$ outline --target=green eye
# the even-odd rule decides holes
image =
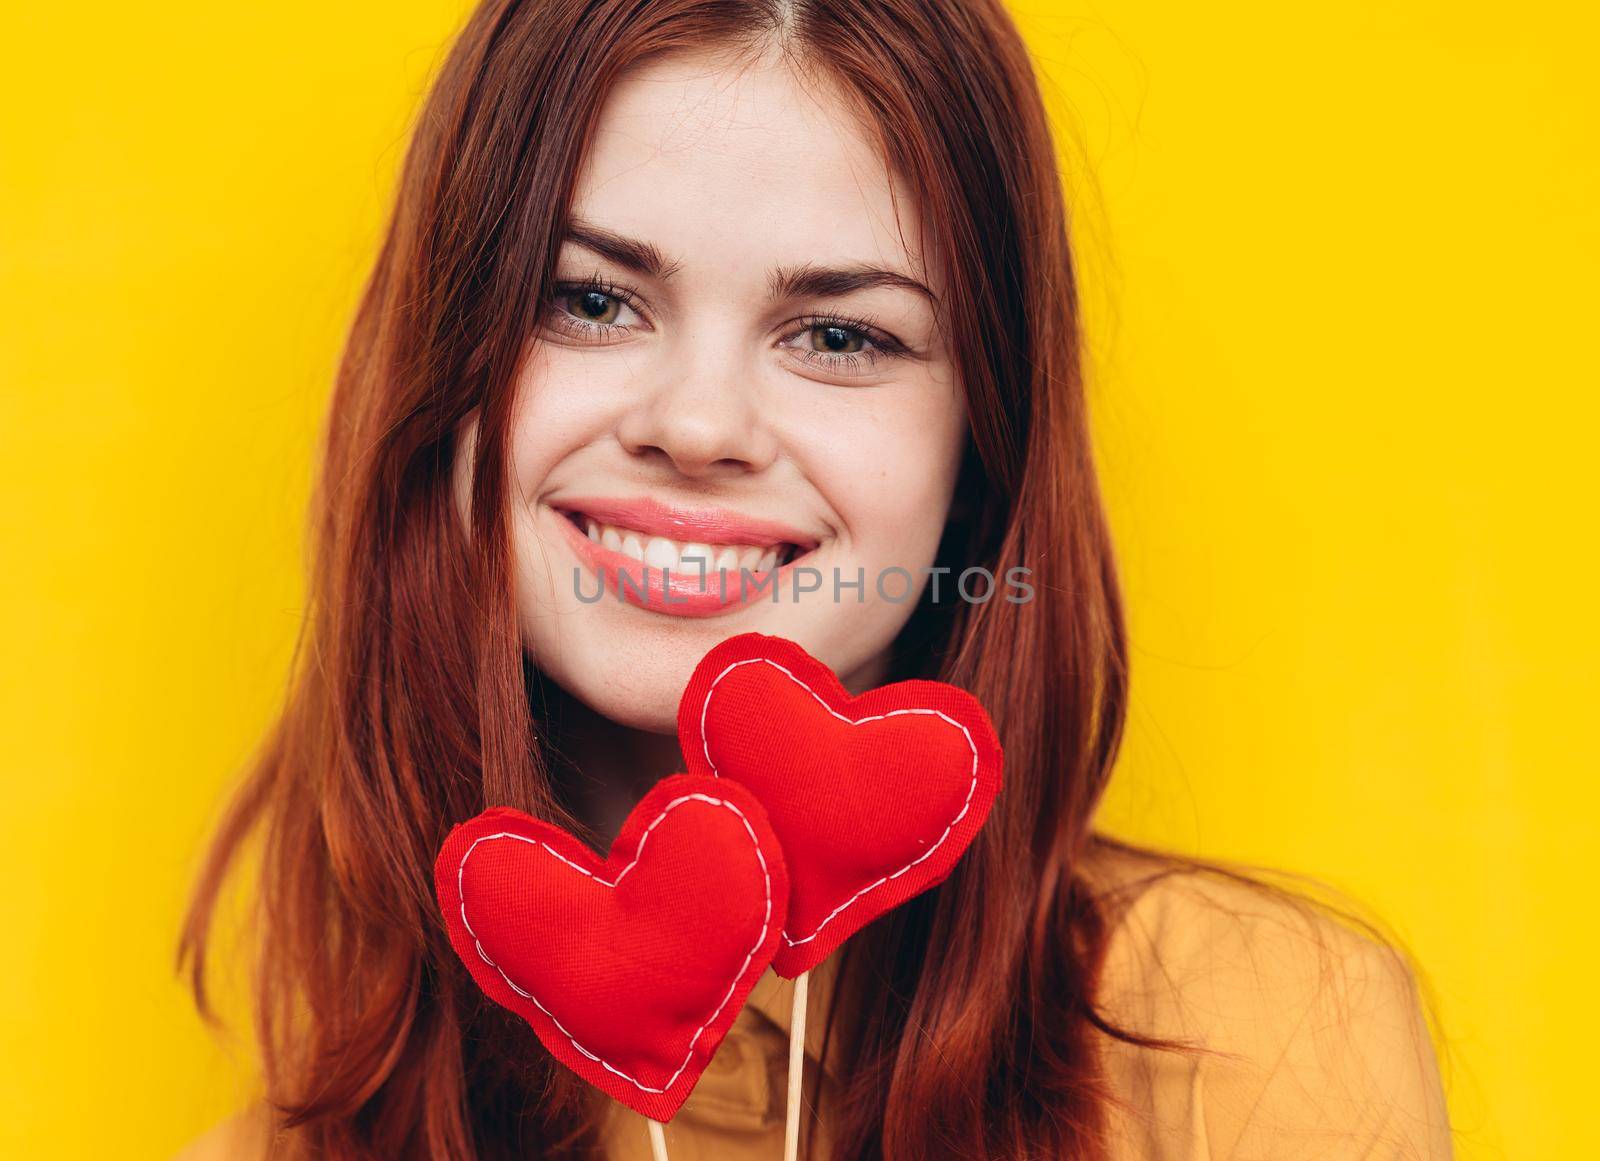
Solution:
[[[819,324],[810,328],[812,336],[811,350],[835,354],[852,354],[861,351],[868,340],[862,333],[851,328],[835,325]]]
[[[784,343],[803,363],[831,377],[864,376],[909,353],[909,349],[894,336],[882,330],[869,320],[834,314],[799,319]]]
[[[621,310],[622,304],[619,298],[591,288],[566,296],[577,305],[569,309],[575,316],[590,322],[600,324],[609,324],[615,321]]]
[[[629,291],[596,278],[580,281],[555,283],[546,302],[546,320],[552,328],[573,337],[596,343],[620,340],[636,330],[650,329],[632,305],[633,299]]]

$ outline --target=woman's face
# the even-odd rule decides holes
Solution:
[[[949,508],[966,430],[963,397],[936,321],[937,261],[917,252],[916,203],[840,97],[806,88],[771,56],[753,64],[683,56],[651,62],[612,89],[581,173],[545,319],[519,373],[510,469],[519,608],[525,647],[543,671],[601,714],[626,725],[671,733],[678,700],[696,662],[717,642],[746,630],[789,637],[834,668],[852,689],[880,681],[887,650],[926,584]],[[465,511],[472,430],[457,472],[458,499]]]

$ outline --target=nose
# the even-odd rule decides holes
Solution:
[[[761,413],[756,394],[758,371],[741,360],[729,360],[723,347],[720,362],[715,354],[685,359],[643,391],[617,424],[617,439],[635,457],[669,462],[680,474],[696,478],[714,478],[760,471],[777,458],[777,440]]]

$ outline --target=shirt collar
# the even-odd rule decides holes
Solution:
[[[836,953],[811,971],[808,978],[805,1054],[821,1065],[829,1077],[838,1079],[837,1049],[840,1037],[836,1031],[829,1061],[823,1061],[822,1051],[833,994],[833,987],[838,957]],[[788,1034],[791,1026],[795,981],[780,978],[769,968],[759,979],[749,995],[747,1006],[752,1012],[775,1026],[784,1034]]]

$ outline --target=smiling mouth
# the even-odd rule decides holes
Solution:
[[[679,575],[700,575],[713,572],[737,573],[744,571],[760,574],[781,567],[809,555],[816,547],[785,541],[766,543],[677,540],[619,524],[602,521],[582,511],[557,509],[557,513],[591,541],[610,551],[619,553],[654,569],[665,569]]]

